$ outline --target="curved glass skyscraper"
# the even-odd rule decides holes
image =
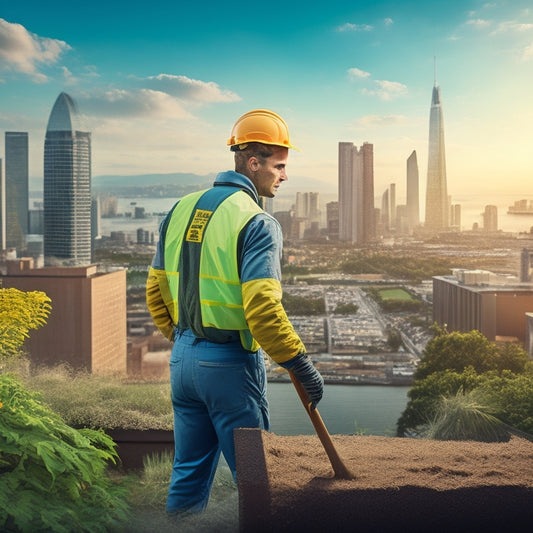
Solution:
[[[76,105],[70,96],[63,92],[57,98],[49,118],[46,134],[44,150],[44,187],[43,191],[44,207],[44,246],[45,264],[50,265],[60,265],[73,266],[91,264],[91,133],[81,131]]]
[[[432,94],[429,127],[428,166],[426,197],[425,224],[426,229],[437,230],[449,227],[449,205],[447,189],[443,114],[441,100],[440,87],[435,84]]]

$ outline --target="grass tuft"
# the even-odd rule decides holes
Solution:
[[[479,397],[475,390],[466,393],[461,390],[455,396],[443,397],[437,409],[436,415],[427,425],[422,434],[423,437],[436,440],[455,440],[462,441],[469,440],[485,442],[503,442],[509,440],[510,434],[501,421],[492,414],[493,409]]]

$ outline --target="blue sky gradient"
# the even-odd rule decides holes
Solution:
[[[47,119],[59,92],[66,91],[77,101],[93,140],[93,175],[171,172],[209,173],[231,168],[233,162],[225,144],[234,122],[242,113],[256,107],[267,107],[281,114],[289,124],[292,140],[303,152],[290,154],[289,176],[301,190],[306,190],[306,177],[325,181],[333,192],[337,181],[337,142],[374,143],[376,197],[392,182],[396,182],[400,202],[405,192],[405,164],[412,150],[417,150],[422,194],[425,190],[429,112],[436,56],[436,79],[442,90],[449,189],[452,198],[483,193],[531,196],[533,120],[533,9],[529,0],[339,1],[317,4],[309,1],[247,3],[160,1],[141,5],[122,1],[28,1],[4,3],[0,12],[0,131],[30,131],[30,175],[42,176],[42,152]]]

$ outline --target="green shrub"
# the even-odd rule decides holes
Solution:
[[[87,429],[76,430],[66,425],[62,418],[42,403],[38,395],[25,389],[13,375],[0,374],[0,530],[18,532],[53,531],[57,533],[76,531],[102,532],[120,528],[119,524],[128,517],[128,508],[125,497],[126,489],[124,485],[113,483],[106,475],[105,470],[108,462],[115,462],[117,457],[113,441],[104,432]]]
[[[143,430],[156,429],[173,430],[173,416],[169,383],[151,383],[129,384],[122,379],[111,376],[101,376],[83,372],[75,372],[65,366],[59,366],[51,369],[43,368],[24,379],[26,385],[32,389],[40,392],[45,403],[61,416],[70,426],[110,429],[136,429]]]
[[[461,390],[454,395],[442,398],[438,406],[436,415],[428,425],[422,436],[426,438],[438,440],[456,440],[460,441],[469,440],[485,442],[501,442],[509,440],[510,434],[504,427],[501,421],[493,415],[494,411],[487,403],[487,398],[483,399],[477,390],[465,392]]]

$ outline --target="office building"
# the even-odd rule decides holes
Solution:
[[[397,211],[396,200],[396,183],[391,183],[389,187],[389,199],[390,215],[389,213],[390,221],[390,225],[391,229],[395,229],[397,225],[397,214],[396,209]]]
[[[533,284],[526,284],[508,280],[486,271],[473,271],[458,269],[450,276],[438,276],[433,278],[433,320],[450,331],[466,332],[477,329],[491,341],[514,339],[524,344],[526,339],[526,313],[533,311]]]
[[[313,225],[318,226],[320,221],[319,196],[319,192],[296,192],[296,199],[294,211],[294,218],[304,221],[305,228],[308,229]]]
[[[52,299],[52,311],[45,326],[32,332],[25,344],[33,364],[53,365],[63,362],[67,363],[75,369],[82,369],[95,373],[126,373],[127,357],[126,288],[126,269],[107,273],[99,273],[96,266],[33,268],[33,260],[29,258],[7,261],[7,275],[1,278],[2,287],[13,287],[23,291],[39,290],[45,292]]]
[[[435,84],[433,88],[430,113],[429,130],[428,157],[428,164],[426,198],[425,223],[425,229],[432,231],[438,231],[449,227],[449,205],[447,189],[447,183],[445,153],[444,126],[440,87]]]
[[[419,175],[416,150],[413,150],[406,163],[406,176],[407,180],[406,193],[407,225],[410,232],[420,224],[419,203]]]
[[[339,241],[339,202],[334,201],[326,203],[326,213],[327,235],[329,240],[334,241]]]
[[[381,204],[381,208],[380,217],[383,231],[388,232],[390,229],[390,214],[389,191],[388,187],[382,195]]]
[[[68,94],[61,93],[55,103],[49,118],[45,139],[44,154],[44,234],[43,239],[46,265],[78,266],[91,264],[91,133],[81,131],[76,105]]]
[[[6,234],[6,246],[10,248],[23,249],[25,245],[25,240],[28,233],[29,188],[28,151],[28,132],[5,132],[5,212]]]
[[[264,211],[272,215],[273,215],[274,211],[274,199],[265,197],[263,207]]]
[[[483,230],[486,232],[498,232],[498,215],[497,206],[493,205],[486,205],[483,214]]]
[[[532,254],[533,250],[527,248],[523,248],[521,252],[520,263],[520,282],[527,283],[531,281],[531,264]]]
[[[347,142],[339,142],[338,167],[339,222],[339,239],[344,242],[355,244],[362,244],[374,240],[375,234],[374,189],[373,160],[373,145],[365,142],[359,150],[353,143]]]

